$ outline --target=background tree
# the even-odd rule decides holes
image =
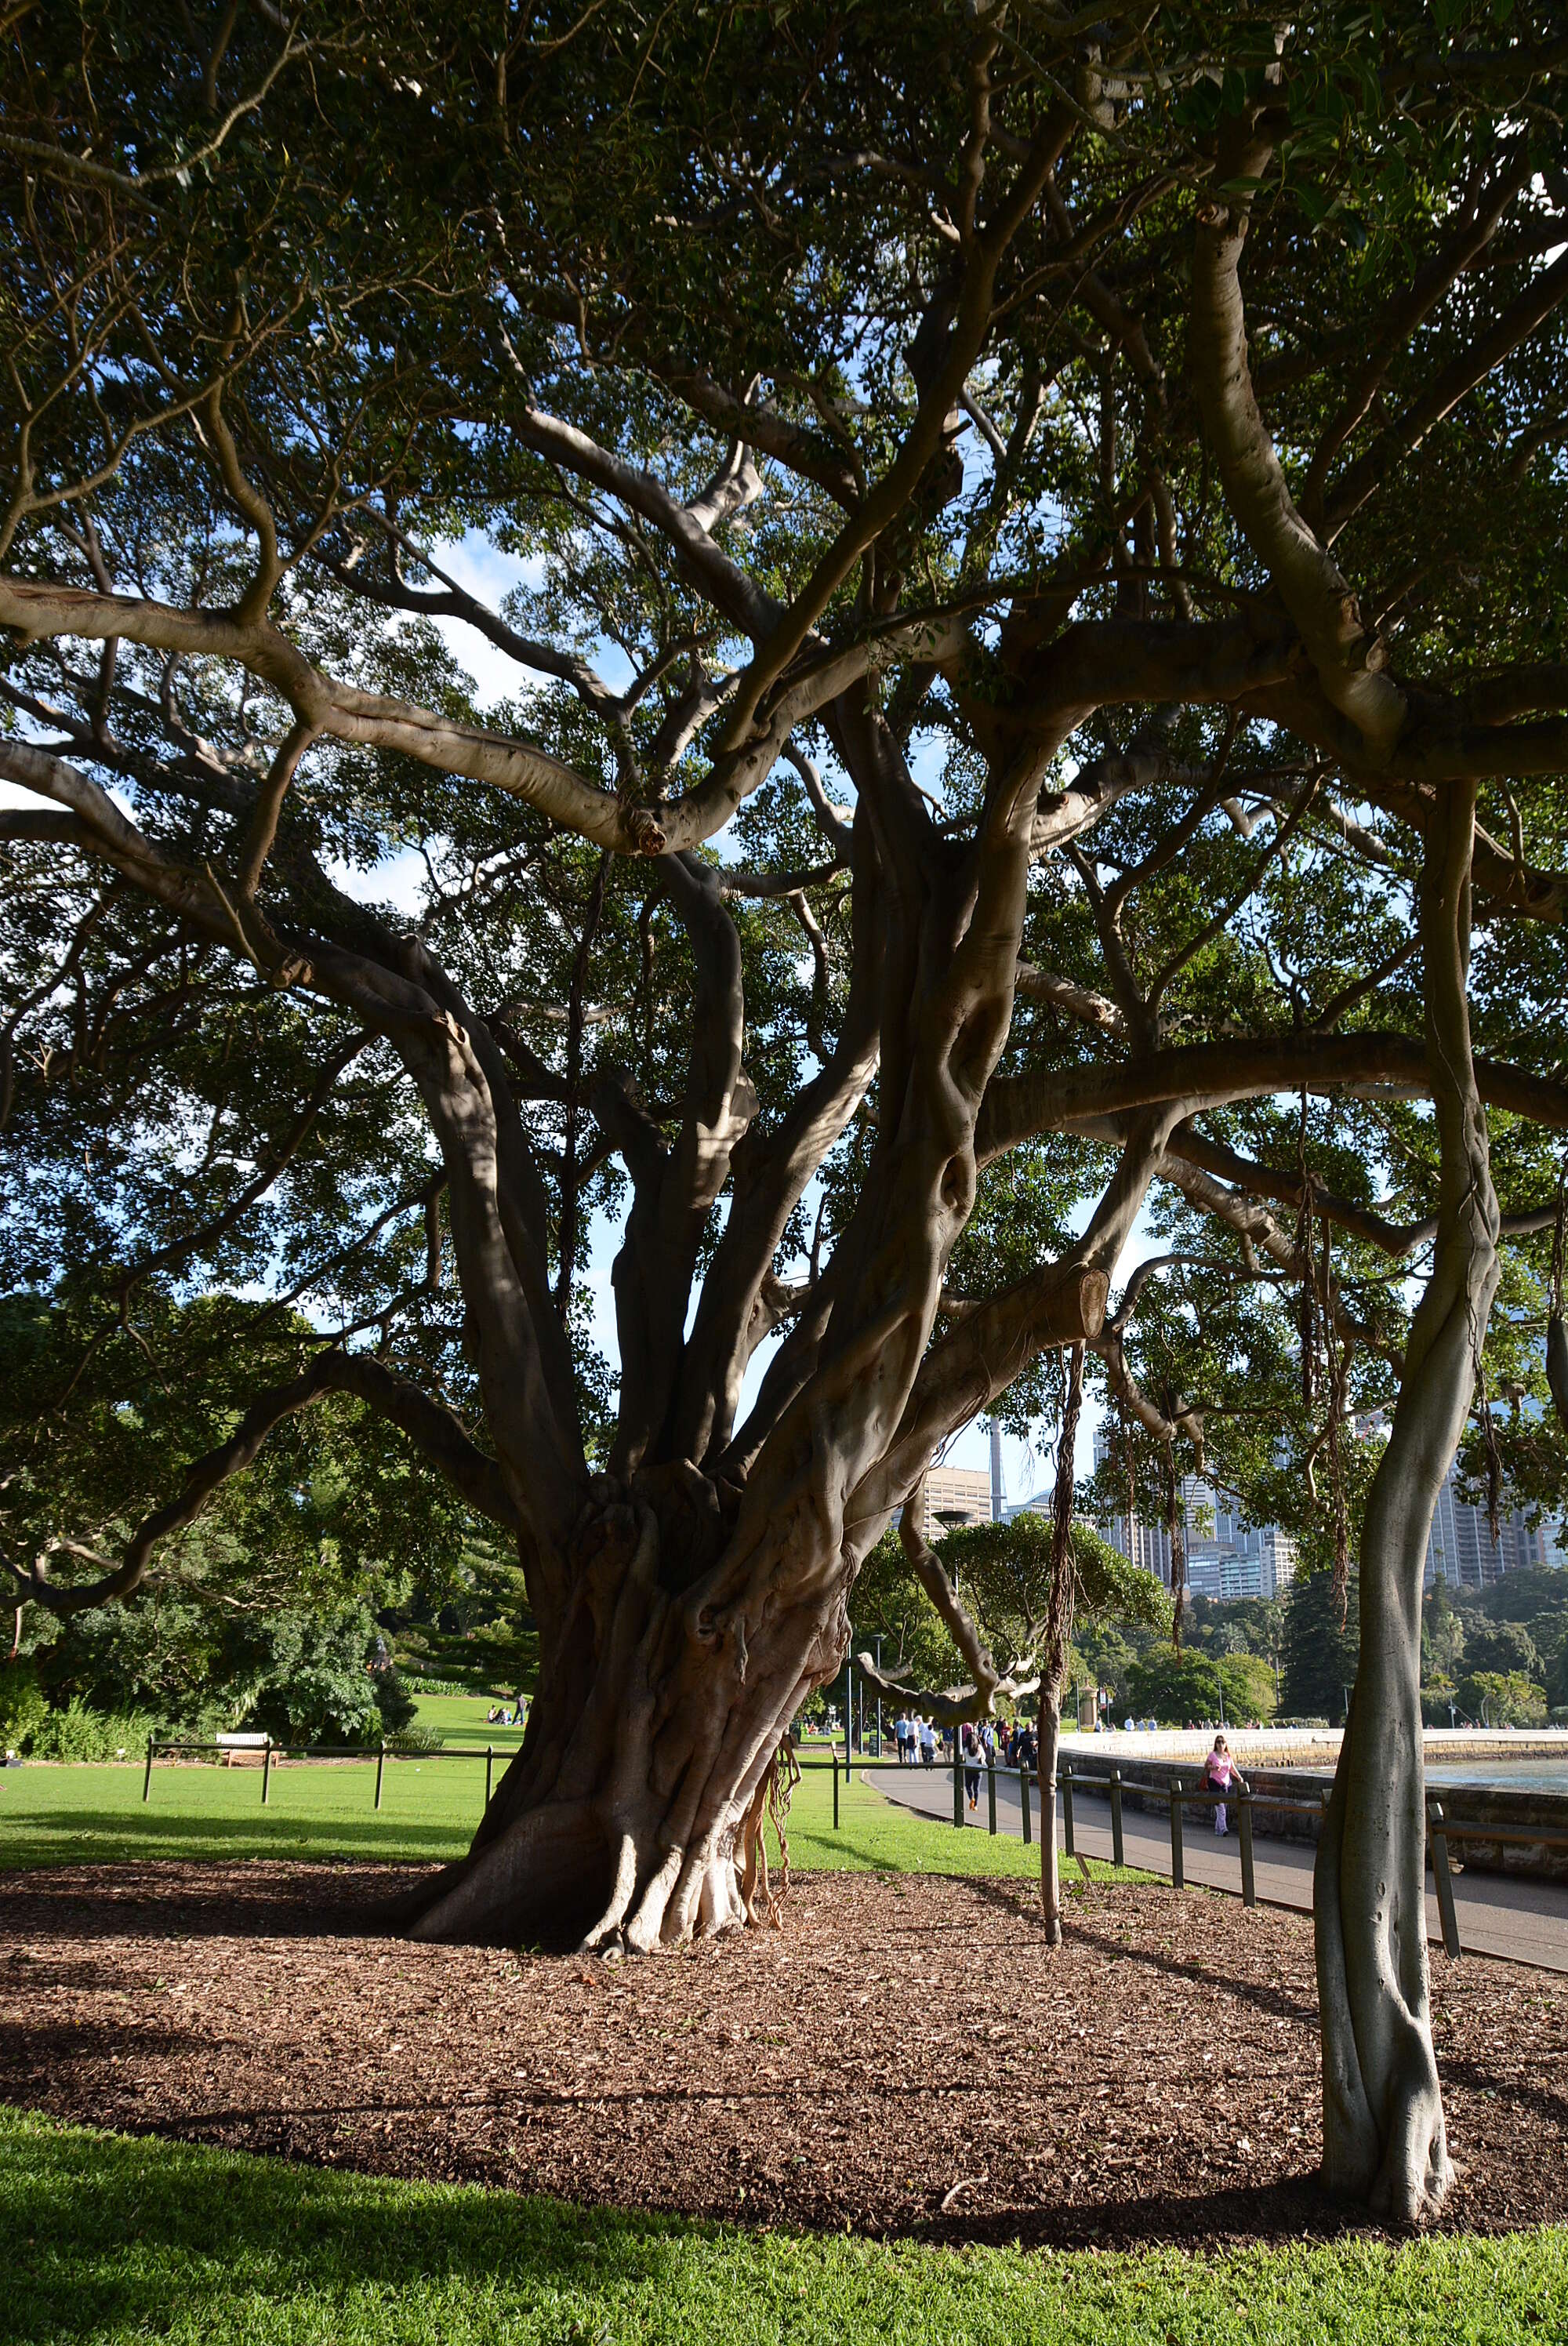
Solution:
[[[1052,1515],[1024,1510],[1009,1520],[952,1529],[935,1554],[920,1532],[920,1496],[901,1520],[900,1537],[913,1576],[951,1633],[952,1643],[971,1673],[967,1682],[938,1691],[889,1675],[862,1652],[859,1666],[883,1694],[948,1724],[993,1714],[999,1696],[1015,1703],[1033,1694],[1037,1719],[1042,1912],[1048,1945],[1062,1943],[1061,1900],[1055,1827],[1061,1700],[1075,1621],[1082,1613],[1099,1621],[1168,1628],[1172,1608],[1158,1581],[1113,1549],[1089,1525],[1074,1519],[1072,1460],[1081,1392],[1082,1351],[1074,1346],[1064,1396]]]
[[[1127,1697],[1136,1715],[1152,1717],[1162,1725],[1179,1726],[1221,1723],[1236,1726],[1256,1719],[1267,1724],[1275,1711],[1272,1673],[1260,1658],[1247,1654],[1210,1655],[1190,1647],[1179,1652],[1168,1647],[1156,1649],[1131,1664],[1127,1675]]]
[[[1445,1575],[1437,1575],[1423,1607],[1423,1675],[1451,1678],[1466,1647],[1466,1626],[1451,1601]]]
[[[357,1739],[406,1724],[412,1709],[392,1673],[365,1674],[379,1635],[372,1608],[389,1621],[458,1569],[468,1516],[447,1484],[336,1398],[281,1426],[248,1476],[221,1483],[203,1513],[168,1533],[158,1574],[115,1608],[37,1612],[21,1627],[20,1651],[50,1704],[126,1717],[196,1737],[254,1723],[320,1740],[330,1715],[300,1688],[297,1700],[288,1692],[289,1675],[309,1648],[341,1682],[328,1739]],[[68,1522],[97,1550],[125,1544],[167,1496],[170,1456],[199,1454],[218,1427],[238,1427],[251,1396],[249,1346],[270,1309],[218,1294],[179,1304],[161,1284],[138,1297],[136,1341],[92,1346],[92,1320],[78,1293],[15,1293],[0,1303],[0,1423],[5,1427],[7,1515],[13,1536],[40,1549]],[[280,1341],[298,1344],[300,1324],[285,1314]],[[39,1404],[70,1388],[64,1408]]]
[[[1543,1726],[1546,1722],[1546,1699],[1543,1686],[1522,1672],[1467,1669],[1458,1683],[1455,1696],[1465,1718],[1491,1728]]]
[[[1280,1709],[1285,1718],[1319,1719],[1331,1723],[1341,1722],[1346,1713],[1348,1690],[1355,1685],[1359,1660],[1359,1581],[1353,1575],[1343,1616],[1329,1573],[1300,1573],[1285,1596]]]
[[[1565,1629],[1546,1663],[1544,1691],[1554,1722],[1560,1724],[1568,1722],[1557,1715],[1568,1708],[1568,1629]]]
[[[1267,1396],[1293,1365],[1298,1399],[1285,1430],[1349,1558],[1347,1413],[1400,1396],[1361,1535],[1361,1680],[1319,1876],[1330,2177],[1409,2216],[1445,2181],[1418,1895],[1401,1899],[1384,1950],[1377,1883],[1410,1878],[1420,1829],[1419,1558],[1501,1281],[1502,1342],[1530,1375],[1555,1189],[1568,662],[1563,661],[1562,58],[1544,12],[1318,5],[1286,26],[1247,7],[1066,18],[1041,5],[643,13],[542,5],[514,32],[476,4],[235,14],[214,4],[99,18],[35,9],[10,21],[4,101],[7,480],[0,536],[5,842],[7,1284],[42,1290],[67,1261],[91,1300],[94,1359],[135,1344],[153,1280],[261,1280],[312,1332],[266,1323],[238,1425],[225,1396],[186,1485],[104,1553],[66,1525],[14,1542],[19,1592],[62,1613],[134,1591],[157,1552],[270,1437],[327,1398],[398,1430],[517,1548],[540,1640],[541,1698],[466,1862],[431,1892],[420,1930],[651,1947],[738,1919],[736,1842],[786,1722],[841,1661],[855,1573],[945,1438],[1001,1399],[1036,1411],[1051,1352],[1088,1344],[1179,1529],[1179,1474],[1211,1452],[1237,1488],[1278,1461]],[[584,1271],[615,1222],[616,1389],[589,1325]],[[1165,1241],[1107,1312],[1108,1282],[1145,1201]],[[483,703],[450,650],[455,629],[513,679]],[[388,849],[416,883],[385,901]]]
[[[1540,1654],[1529,1631],[1517,1622],[1507,1621],[1481,1625],[1465,1634],[1464,1658],[1471,1670],[1522,1674],[1527,1677],[1539,1676]]]

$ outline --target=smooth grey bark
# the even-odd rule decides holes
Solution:
[[[1062,1908],[1056,1835],[1056,1810],[1060,1730],[1060,1696],[1074,1619],[1076,1591],[1072,1531],[1075,1483],[1075,1445],[1083,1393],[1084,1344],[1073,1345],[1068,1359],[1053,1504],[1052,1574],[1044,1644],[1039,1710],[1038,1787],[1039,1790],[1042,1911],[1047,1943],[1054,1947],[1062,1942]]]
[[[1315,1933],[1323,2055],[1324,2182],[1392,2221],[1413,2222],[1441,2201],[1451,2176],[1431,2023],[1426,1921],[1424,1780],[1420,1689],[1421,1579],[1434,1506],[1471,1407],[1481,1350],[1498,1278],[1498,1209],[1490,1173],[1487,1128],[1472,1062],[1467,1001],[1474,790],[1447,792],[1429,834],[1419,910],[1425,965],[1426,1043],[1441,1150],[1440,1212],[1432,1270],[1415,1317],[1390,1441],[1369,1494],[1360,1551],[1360,1666],[1315,1869]]]

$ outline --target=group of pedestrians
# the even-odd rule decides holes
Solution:
[[[895,1735],[899,1765],[905,1766],[921,1765],[928,1769],[934,1766],[937,1745],[936,1729],[931,1719],[917,1714],[902,1713],[895,1719]]]

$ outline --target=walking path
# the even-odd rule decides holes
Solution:
[[[1453,1876],[1454,1902],[1463,1950],[1568,1973],[1568,1885],[1524,1880],[1515,1876],[1463,1872]],[[1314,1849],[1310,1844],[1257,1836],[1254,1839],[1256,1886],[1260,1901],[1310,1912]],[[1238,1842],[1234,1833],[1221,1841],[1199,1812],[1188,1810],[1184,1836],[1184,1869],[1187,1883],[1241,1894]],[[888,1766],[860,1767],[860,1780],[912,1810],[946,1821],[952,1830],[952,1778],[951,1765],[928,1771]],[[1126,1864],[1168,1877],[1171,1870],[1169,1827],[1163,1814],[1124,1807],[1124,1852]],[[1074,1787],[1075,1848],[1086,1856],[1109,1861],[1113,1852],[1109,1801]],[[997,1831],[1020,1838],[1022,1823],[1017,1779],[997,1771]],[[1428,1939],[1441,1946],[1441,1931],[1435,1894],[1428,1890]],[[980,1808],[968,1818],[967,1830],[987,1830],[986,1788],[983,1781]]]

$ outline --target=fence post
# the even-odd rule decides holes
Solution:
[[[996,1769],[993,1758],[988,1755],[985,1761],[986,1769],[988,1801],[988,1831],[993,1837],[997,1831],[996,1788]]]
[[[1113,1846],[1113,1862],[1119,1870],[1125,1863],[1122,1783],[1118,1768],[1113,1768],[1110,1776],[1110,1793]]]
[[[146,1763],[144,1777],[143,1801],[145,1805],[149,1800],[151,1777],[154,1751],[154,1741],[150,1733],[148,1739]]]
[[[261,1793],[261,1804],[265,1806],[269,1804],[270,1778],[272,1752],[272,1742],[269,1735],[264,1749],[263,1770]]]
[[[1173,1884],[1177,1889],[1185,1888],[1182,1801],[1184,1788],[1180,1778],[1172,1778],[1170,1785],[1170,1830]]]
[[[965,1824],[963,1792],[962,1739],[960,1732],[955,1729],[953,1743],[953,1826],[962,1829]]]
[[[487,1744],[486,1752],[485,1803],[486,1811],[491,1803],[493,1782],[493,1768],[494,1749],[493,1745]]]
[[[1059,1774],[1059,1784],[1062,1796],[1064,1852],[1069,1857],[1075,1856],[1074,1803],[1073,1798],[1074,1778],[1070,1762],[1062,1765]]]
[[[1428,1819],[1431,1845],[1431,1859],[1445,1953],[1451,1959],[1459,1959],[1461,1950],[1448,1854],[1447,1838],[1441,1802],[1431,1801],[1428,1807]]]
[[[830,1747],[832,1770],[833,1827],[834,1831],[840,1831],[840,1794],[839,1764],[836,1747]]]
[[[1252,1798],[1250,1787],[1246,1787],[1240,1792],[1237,1802],[1242,1890],[1244,1903],[1247,1907],[1254,1907],[1257,1903],[1254,1860]]]
[[[377,1768],[375,1780],[374,1808],[378,1812],[382,1807],[385,1751],[384,1739],[379,1746]]]
[[[1022,1836],[1024,1846],[1031,1845],[1033,1838],[1029,1776],[1027,1769],[1021,1766],[1019,1770],[1022,1821]]]

